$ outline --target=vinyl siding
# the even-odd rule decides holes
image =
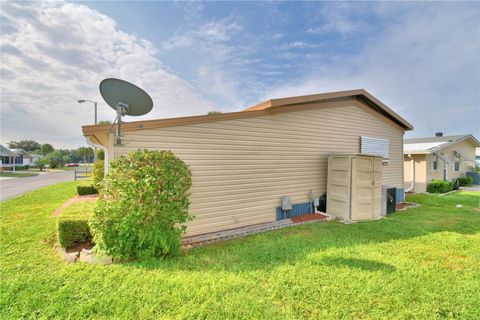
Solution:
[[[418,154],[412,156],[414,160],[414,174],[415,178],[413,191],[417,193],[421,193],[426,192],[427,177],[426,174],[427,170],[426,165],[427,167],[426,155]],[[406,189],[411,186],[412,179],[411,158],[406,155],[404,157],[404,188]]]
[[[346,153],[355,154],[360,152],[360,136],[389,139],[390,162],[383,166],[382,183],[401,188],[403,183],[403,129],[387,119],[361,107],[352,105],[343,107],[312,109],[257,117],[124,132],[123,147],[114,147],[110,136],[110,157],[117,157],[139,149],[170,150],[190,166],[193,180],[190,211],[196,218],[188,224],[187,236],[228,229],[275,220],[275,208],[279,206],[281,195],[290,195],[294,204],[308,202],[308,193],[311,189],[317,196],[326,191],[327,173],[327,155],[334,153]]]

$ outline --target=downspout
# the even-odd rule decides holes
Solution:
[[[413,190],[415,186],[415,162],[413,156],[411,154],[407,154],[409,155],[407,156],[411,158],[411,168],[412,180],[411,184],[405,191],[405,192],[409,192]]]
[[[105,146],[91,142],[89,138],[87,137],[85,138],[88,145],[94,148],[98,148],[104,151],[104,156],[105,154],[104,161],[104,172],[105,176],[108,174],[109,170],[109,157],[108,148],[105,147]]]

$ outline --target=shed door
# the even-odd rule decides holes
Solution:
[[[352,159],[352,179],[351,202],[351,220],[369,220],[374,218],[374,214],[376,207],[374,196],[376,187],[376,178],[374,173],[375,163],[375,158],[371,157],[357,157]],[[380,199],[378,199],[378,207],[380,204]]]

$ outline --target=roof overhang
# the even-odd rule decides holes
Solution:
[[[404,130],[413,130],[413,126],[377,99],[364,90],[355,90],[286,98],[268,100],[259,104],[241,111],[208,115],[191,116],[174,118],[127,122],[122,123],[122,131],[132,131],[184,125],[203,123],[224,121],[245,118],[255,117],[280,113],[297,111],[323,107],[334,107],[345,106],[352,102],[357,105],[361,104],[372,109],[376,112],[392,121]],[[107,134],[116,128],[110,124],[105,125],[90,125],[82,126],[83,135],[87,137]],[[95,141],[95,137],[92,137],[93,141]]]
[[[480,142],[472,135],[467,135],[464,137],[450,142],[446,141],[442,143],[440,143],[440,141],[438,146],[423,150],[405,150],[405,145],[409,145],[408,144],[404,144],[404,154],[432,154],[436,152],[440,151],[445,148],[461,142],[466,140],[470,140],[474,147],[480,147]],[[427,143],[409,143],[412,144],[429,144]],[[436,144],[434,143],[432,142],[432,144]]]

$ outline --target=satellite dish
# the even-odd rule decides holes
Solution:
[[[139,116],[144,115],[151,111],[153,107],[153,102],[151,98],[144,90],[133,84],[126,81],[114,78],[107,78],[100,82],[99,88],[102,97],[110,107],[117,111],[117,121],[118,119],[116,134],[116,144],[121,144],[121,128],[122,116],[128,115],[131,116]]]

